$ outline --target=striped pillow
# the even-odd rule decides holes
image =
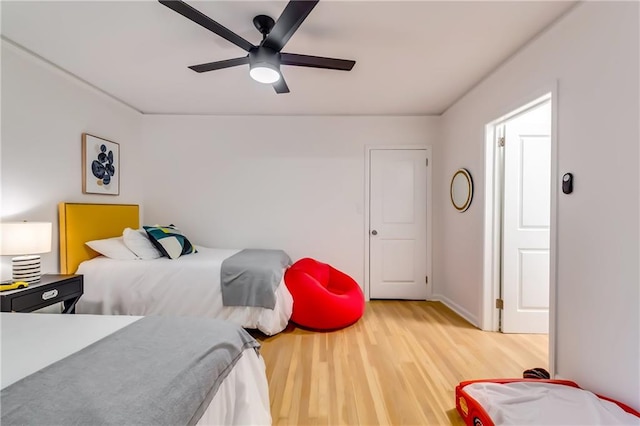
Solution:
[[[197,252],[187,237],[182,234],[180,230],[173,225],[163,226],[155,225],[157,226],[143,226],[144,230],[148,233],[149,239],[158,249],[163,255],[171,259],[175,259],[183,255],[189,254]]]

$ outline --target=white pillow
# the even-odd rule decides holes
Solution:
[[[163,255],[153,244],[149,239],[145,230],[143,229],[135,230],[130,228],[126,228],[123,233],[123,239],[126,246],[131,251],[140,258],[144,260],[150,260],[162,257]]]
[[[109,258],[119,260],[134,260],[139,259],[134,252],[133,252],[125,245],[122,237],[111,238],[91,241],[84,243],[95,251]]]

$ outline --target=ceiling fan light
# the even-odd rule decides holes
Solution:
[[[279,71],[272,65],[268,63],[260,63],[250,66],[250,76],[255,80],[261,83],[268,84],[272,84],[278,81],[281,76]]]

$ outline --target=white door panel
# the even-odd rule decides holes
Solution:
[[[397,224],[403,225],[414,223],[414,195],[415,191],[414,182],[414,175],[415,173],[413,160],[390,160],[381,167],[383,188],[381,196],[382,216],[382,222],[390,226]]]
[[[551,147],[549,135],[537,135],[535,136],[522,136],[520,140],[521,146],[521,157],[520,164],[522,168],[521,209],[520,229],[548,229],[550,225],[550,169]],[[540,131],[544,132],[544,128],[538,130],[533,128],[532,131]]]
[[[370,233],[369,237],[370,257],[370,298],[425,300],[428,294],[425,279],[427,272],[427,181],[426,151],[419,149],[376,149],[370,151]]]
[[[519,281],[521,286],[519,290],[521,296],[518,301],[518,311],[532,311],[547,310],[549,305],[549,295],[548,286],[539,285],[549,279],[549,250],[541,250],[520,250],[519,257],[521,277]]]
[[[385,240],[381,240],[382,254],[382,282],[406,282],[410,283],[414,281],[415,261],[414,257],[415,247],[415,240]]]
[[[549,285],[549,270],[551,167],[551,103],[547,102],[510,120],[505,123],[503,225],[502,296],[503,300],[502,325],[502,332],[525,333],[548,333]]]

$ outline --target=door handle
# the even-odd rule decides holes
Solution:
[[[376,235],[378,234],[377,230],[373,230],[372,229],[371,234],[375,236]]]

